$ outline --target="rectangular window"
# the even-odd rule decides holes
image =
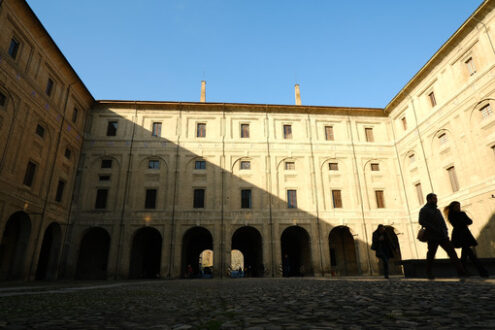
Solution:
[[[385,208],[384,197],[384,191],[382,190],[376,190],[375,193],[376,198],[377,208]]]
[[[54,83],[52,79],[50,78],[48,78],[47,84],[45,92],[48,96],[51,96],[53,89]]]
[[[250,161],[241,161],[240,164],[240,169],[243,170],[247,170],[251,169],[251,165]]]
[[[206,137],[206,123],[198,123],[197,126],[197,137]]]
[[[459,190],[459,185],[454,166],[452,166],[447,169],[451,185],[452,191],[455,192]]]
[[[332,171],[338,171],[338,163],[329,163],[329,170]]]
[[[72,118],[72,122],[75,123],[77,122],[78,114],[78,109],[76,108],[73,109]]]
[[[148,209],[155,209],[156,207],[156,202],[157,190],[155,189],[147,189],[146,191],[145,208]]]
[[[377,163],[371,163],[371,171],[380,171],[379,164]]]
[[[283,129],[284,139],[292,139],[292,129],[291,125],[283,125]]]
[[[438,138],[439,140],[441,145],[443,145],[447,143],[448,141],[448,139],[446,133],[441,134]]]
[[[409,154],[409,163],[411,164],[415,162],[416,160],[415,154],[411,154],[410,156]]]
[[[6,97],[1,91],[0,93],[0,107],[4,107],[6,103]]]
[[[407,129],[407,121],[405,116],[401,118],[401,121],[403,129],[405,132]]]
[[[241,190],[241,208],[248,209],[250,209],[252,206],[251,194],[251,190]]]
[[[56,193],[55,200],[55,201],[60,202],[62,201],[64,189],[65,187],[65,182],[63,180],[59,180]]]
[[[101,168],[112,168],[112,160],[110,159],[103,159],[101,162]]]
[[[64,154],[64,155],[66,159],[70,159],[71,157],[71,150],[68,148],[66,148]]]
[[[195,189],[194,192],[194,196],[193,207],[196,208],[204,208],[205,204],[205,189]]]
[[[482,119],[485,119],[492,115],[492,110],[490,104],[486,104],[483,108],[480,109],[481,116],[482,114]]]
[[[202,160],[197,160],[199,161],[195,161],[195,169],[199,170],[203,170],[206,169],[206,161]]]
[[[110,181],[110,175],[100,175],[99,177],[99,181]]]
[[[249,124],[241,124],[241,138],[249,138],[250,136],[249,128]]]
[[[95,209],[105,209],[107,204],[108,190],[109,189],[98,189],[97,192],[95,204]]]
[[[297,208],[297,191],[295,190],[287,190],[287,198],[288,208]]]
[[[435,96],[433,91],[428,94],[428,96],[429,100],[432,107],[435,107],[437,103],[436,100]]]
[[[116,121],[109,121],[107,125],[107,136],[116,136],[118,126],[118,122]]]
[[[158,160],[149,160],[148,165],[148,169],[159,169],[160,167],[160,161]]]
[[[328,141],[333,141],[334,139],[334,137],[333,126],[325,126],[325,139]]]
[[[161,122],[154,122],[152,125],[152,136],[159,137],[161,136],[161,132],[162,124]]]
[[[424,203],[424,199],[422,190],[421,183],[417,183],[415,186],[417,197],[418,203],[419,205],[423,205]]]
[[[336,208],[341,208],[343,207],[341,194],[341,190],[332,190],[332,197],[333,207]]]
[[[295,162],[285,162],[285,170],[295,170]]]
[[[34,162],[29,161],[27,165],[23,182],[24,185],[31,187],[34,180],[36,169],[36,164],[32,163]]]
[[[38,124],[36,128],[36,134],[42,138],[44,137],[44,131],[45,131],[44,127]]]
[[[471,56],[470,59],[469,57],[465,62],[465,64],[470,75],[472,75],[476,73],[476,68],[473,60]]]
[[[374,142],[373,129],[374,128],[365,128],[365,134],[367,143],[368,142]]]
[[[19,48],[20,44],[15,38],[12,38],[10,44],[8,52],[10,56],[14,59],[15,59],[18,53]]]

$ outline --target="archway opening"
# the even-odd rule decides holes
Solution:
[[[394,252],[393,250],[394,256],[389,259],[389,275],[399,275],[403,274],[401,262],[401,254],[399,242],[397,234],[392,226],[385,226],[385,233],[388,239],[392,246],[397,248]],[[383,267],[381,258],[379,260],[379,271],[380,275],[383,275]]]
[[[81,241],[79,254],[76,271],[76,279],[95,280],[99,280],[106,279],[107,271],[108,257],[110,245],[110,237],[108,233],[105,229],[99,227],[95,227],[88,230]]]
[[[291,226],[284,230],[281,237],[282,259],[282,264],[283,276],[312,276],[313,274],[311,255],[310,237],[306,230],[298,226]]]
[[[36,274],[36,280],[52,280],[56,279],[57,273],[57,269],[59,257],[61,246],[61,230],[60,226],[56,223],[52,223],[46,228],[40,252]]]
[[[332,273],[339,275],[358,275],[358,271],[356,254],[354,240],[349,228],[345,226],[340,226],[333,229],[332,230],[329,235],[330,259]]]
[[[262,237],[258,230],[253,227],[246,226],[236,230],[232,238],[232,243],[231,245],[233,250],[238,250],[242,253],[244,260],[243,270],[246,277],[260,277],[264,275],[264,269],[262,247]]]
[[[231,257],[230,272],[230,276],[235,278],[236,277],[244,277],[244,256],[243,254],[240,250],[234,249],[232,250],[231,251]]]
[[[29,216],[24,212],[16,212],[10,216],[5,227],[5,228],[0,246],[0,280],[4,280],[21,279],[23,276],[27,246],[28,246],[31,229],[31,222]]]
[[[183,236],[182,249],[182,277],[201,277],[204,273],[208,273],[212,274],[214,267],[202,266],[207,264],[207,259],[211,258],[211,265],[213,265],[213,239],[211,233],[206,229],[202,227],[195,227],[188,230]],[[207,257],[202,253],[206,250],[211,250],[211,256]]]
[[[129,278],[159,278],[160,276],[161,255],[162,245],[162,238],[158,230],[150,227],[146,227],[137,230],[134,235],[134,238],[132,243],[130,263],[129,274]]]

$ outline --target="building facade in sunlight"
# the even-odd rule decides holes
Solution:
[[[207,103],[203,83],[200,102],[95,101],[25,2],[4,0],[0,5],[0,46],[0,279],[69,278],[91,279],[120,278],[170,278],[200,276],[229,276],[232,265],[242,263],[246,276],[326,276],[379,274],[378,261],[370,249],[372,233],[379,224],[386,224],[389,237],[397,246],[395,273],[401,273],[400,259],[424,259],[427,247],[415,239],[419,227],[417,215],[427,193],[437,192],[440,208],[457,199],[475,222],[470,228],[480,244],[476,248],[479,257],[495,257],[495,117],[493,113],[495,88],[494,1],[485,1],[384,109],[310,106],[302,105],[299,90],[296,84],[296,105],[272,105]]]

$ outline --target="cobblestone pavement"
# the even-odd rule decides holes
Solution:
[[[52,329],[114,329],[118,328],[137,329],[305,329],[378,329],[397,328],[440,329],[495,329],[495,280],[470,279],[464,282],[453,280],[443,280],[430,281],[397,279],[387,280],[373,278],[330,279],[289,279],[161,280],[152,281],[45,283],[25,284],[21,286],[0,286],[0,328],[18,329],[29,328]]]

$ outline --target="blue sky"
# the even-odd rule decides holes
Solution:
[[[207,80],[207,102],[294,104],[294,83],[300,83],[302,104],[309,105],[384,107],[470,15],[481,4],[482,0],[421,0],[407,1],[389,0],[321,1],[279,0],[172,0],[168,1],[152,0],[92,0],[78,1],[56,0],[27,0],[29,4],[93,95],[97,99],[177,101],[199,101],[201,80]]]

